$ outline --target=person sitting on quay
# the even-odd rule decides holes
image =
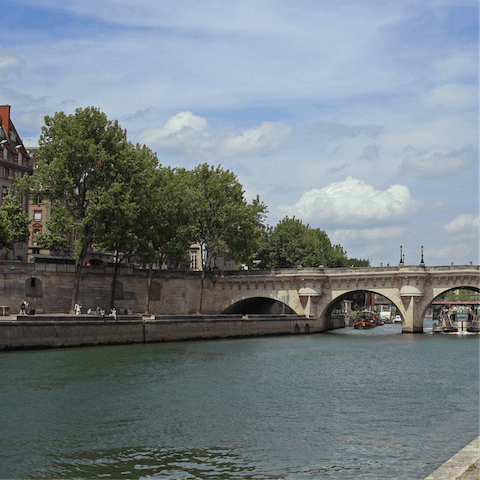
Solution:
[[[115,307],[114,309],[113,307],[110,311],[110,316],[114,317],[116,320],[116,315],[117,315]]]

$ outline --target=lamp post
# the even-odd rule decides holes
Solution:
[[[400,246],[400,260],[399,264],[402,265],[404,264],[404,255],[402,255],[402,248],[404,247]]]
[[[420,264],[423,265],[424,265],[423,250],[423,244],[421,247],[421,260]]]

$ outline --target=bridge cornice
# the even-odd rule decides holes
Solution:
[[[223,271],[214,274],[211,278],[213,282],[225,282],[249,280],[253,282],[258,281],[261,279],[271,281],[279,279],[297,280],[302,278],[309,279],[325,279],[348,278],[352,279],[366,277],[403,277],[407,278],[416,277],[426,277],[430,276],[439,277],[471,277],[480,275],[480,267],[477,265],[452,265],[448,266],[435,266],[431,267],[421,266],[366,267],[362,268],[337,268],[307,267],[264,270],[234,271]]]

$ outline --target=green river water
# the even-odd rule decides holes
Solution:
[[[385,325],[365,332],[347,328],[324,334],[156,344],[10,352],[0,353],[2,427],[0,437],[0,478],[54,478],[77,479],[103,478],[208,479],[423,479],[479,434],[479,335],[455,335],[401,334],[401,325]]]

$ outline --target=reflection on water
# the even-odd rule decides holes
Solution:
[[[368,330],[341,329],[327,334],[56,350],[0,353],[2,413],[3,421],[0,439],[0,478],[82,478],[289,479],[422,479],[478,435],[478,337],[425,334],[401,334],[401,325],[391,324]]]

